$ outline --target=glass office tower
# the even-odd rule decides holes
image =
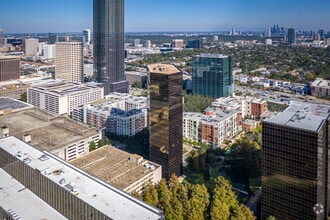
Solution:
[[[192,79],[193,87],[192,91],[194,95],[198,95],[207,96],[214,98],[227,97],[233,94],[234,89],[232,68],[232,56],[227,56],[216,54],[201,54],[193,57],[192,62]]]
[[[262,178],[261,219],[265,219],[271,215],[276,217],[276,219],[304,219],[308,220],[313,219],[322,220],[327,219],[328,207],[328,160],[329,138],[329,115],[330,106],[298,102],[292,102],[285,111],[263,121],[262,142]]]
[[[168,179],[170,178],[172,174],[176,174],[176,176],[181,176],[182,172],[182,157],[183,127],[182,129],[183,105],[182,78],[182,72],[172,65],[158,64],[148,65],[149,73],[149,81],[150,85],[149,89],[150,111],[150,147],[149,152],[150,160],[161,165],[162,167],[162,177]]]
[[[112,92],[128,93],[128,82],[125,77],[124,70],[124,58],[125,54],[124,49],[124,0],[94,0],[93,3],[93,44],[94,74],[95,80],[100,83],[104,84],[104,91],[106,95]]]

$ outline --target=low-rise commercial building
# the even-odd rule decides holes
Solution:
[[[311,92],[312,96],[319,97],[326,96],[324,97],[329,97],[330,95],[330,81],[328,80],[324,80],[321,78],[317,78],[311,85]]]

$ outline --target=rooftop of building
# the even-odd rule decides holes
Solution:
[[[17,216],[17,218],[24,219],[45,219],[50,220],[67,219],[59,213],[47,203],[41,199],[20,183],[10,175],[0,168],[0,180],[1,178],[0,187],[0,207],[5,210],[9,213],[11,213],[11,217]]]
[[[125,74],[132,75],[143,76],[147,76],[147,73],[143,72],[131,71],[125,71]]]
[[[151,73],[166,74],[173,74],[181,72],[180,70],[173,65],[169,64],[165,64],[157,63],[159,64],[154,64],[148,65],[148,69]]]
[[[50,152],[76,142],[84,138],[99,134],[96,129],[87,127],[72,121],[64,117],[55,117],[34,108],[22,111],[16,112],[11,113],[0,117],[0,126],[8,126],[10,135],[14,136],[22,140],[23,135],[29,134],[32,136],[32,140],[31,145],[41,150],[46,150]]]
[[[12,60],[13,59],[20,60],[20,57],[18,56],[12,56],[14,55],[6,56],[1,56],[0,54],[0,60],[8,60],[6,59]]]
[[[13,110],[11,111],[33,108],[33,106],[27,103],[14,99],[6,97],[0,97],[0,110]]]
[[[228,55],[218,54],[207,53],[203,53],[199,55],[195,55],[195,57],[212,58],[226,58],[230,57]]]
[[[33,169],[38,171],[51,181],[67,190],[91,206],[113,219],[119,220],[136,219],[163,219],[162,212],[158,209],[147,204],[110,185],[105,182],[98,179],[70,164],[45,151],[40,151],[14,137],[10,137],[6,138],[0,139],[0,147]],[[14,196],[19,200],[18,194]]]
[[[53,82],[51,81],[52,82],[47,82],[42,84],[38,84],[40,85],[32,88],[34,89],[56,95],[73,95],[79,93],[85,92],[89,92],[96,89],[101,90],[101,88],[93,85],[89,85],[77,83],[69,83],[58,81]]]
[[[134,183],[150,173],[154,170],[161,167],[156,164],[146,160],[144,160],[142,156],[131,154],[111,146],[104,146],[69,162],[90,174],[110,184],[123,190],[124,189]],[[139,164],[134,161],[141,158],[143,161]]]
[[[296,128],[311,131],[317,132],[322,124],[329,118],[330,114],[330,106],[328,105],[318,104],[305,102],[291,101],[289,107],[284,110],[284,111],[277,114],[268,119],[265,119],[265,122]]]
[[[215,125],[215,126],[222,122],[223,121],[231,117],[236,114],[237,114],[238,111],[236,110],[227,110],[217,109],[213,109],[213,114],[211,115],[206,115],[202,113],[188,112],[184,112],[183,115],[183,119],[190,119],[194,121],[198,121],[204,124]],[[211,109],[210,107],[209,110]]]
[[[313,87],[330,87],[330,82],[329,80],[325,80],[321,78],[317,78],[312,84]]]

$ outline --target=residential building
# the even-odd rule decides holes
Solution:
[[[0,173],[1,177],[0,200],[0,215],[1,219],[71,219],[75,220],[82,219],[114,219],[118,220],[137,219],[161,220],[165,218],[162,211],[141,201],[109,184],[90,175],[78,168],[45,151],[40,151],[25,143],[13,137],[0,139]],[[28,195],[31,199],[24,203],[28,199],[23,196]],[[32,209],[37,205],[37,209]],[[36,204],[32,203],[37,200]]]
[[[38,51],[38,48],[39,40],[35,38],[26,38],[28,39],[23,39],[23,46],[24,52],[26,56],[33,56],[37,55]]]
[[[217,54],[202,54],[200,55],[193,56],[192,61],[192,70],[193,94],[198,95],[213,97],[213,98],[226,97],[232,95],[234,91],[233,76],[232,70],[233,70],[232,56],[228,56]]]
[[[150,40],[146,40],[142,42],[142,46],[145,48],[151,48],[151,41]]]
[[[83,83],[83,46],[81,42],[59,42],[57,43],[56,44],[56,48],[55,71],[55,79],[60,79],[65,80],[68,82]]]
[[[0,82],[1,82],[18,79],[20,78],[20,58],[15,56],[0,56]]]
[[[294,44],[296,44],[296,30],[293,28],[289,28],[288,31],[288,43],[289,45]]]
[[[112,146],[103,146],[103,147],[95,150],[70,162],[72,164],[92,175],[124,191],[128,193],[136,192],[142,194],[145,188],[149,182],[153,185],[157,184],[161,179],[161,166],[144,159],[142,156],[128,153]]]
[[[56,48],[54,44],[51,44],[47,45],[47,44],[43,46],[43,55],[44,59],[52,59],[56,58],[56,54],[55,49]]]
[[[242,119],[239,111],[235,110],[226,110],[210,108],[207,108],[204,113],[184,112],[183,117],[183,137],[189,140],[194,141],[211,144],[214,149],[220,147],[224,140],[233,138],[240,132],[242,131]]]
[[[50,114],[55,115],[59,115],[72,114],[73,109],[84,104],[98,100],[103,99],[104,95],[103,88],[91,85],[82,84],[74,83],[55,82],[51,83],[46,83],[37,87],[29,87],[27,94],[28,103],[33,105],[45,111]]]
[[[311,87],[311,92],[312,96],[319,97],[329,97],[330,95],[330,82],[329,80],[325,80],[321,78],[318,78],[311,84],[310,89]]]
[[[184,48],[184,40],[182,39],[173,39],[172,42],[172,48],[178,48],[176,49]]]
[[[60,41],[59,40],[58,34],[53,33],[49,33],[48,42],[48,44],[55,44]]]
[[[94,13],[93,22],[93,35],[94,33],[93,41],[94,77],[97,82],[104,84],[104,91],[106,95],[112,92],[128,93],[128,83],[125,78],[124,69],[124,59],[125,55],[124,48],[124,0],[93,0],[93,7]]]
[[[92,141],[97,144],[100,139],[102,139],[102,133],[95,128],[91,128],[85,125],[81,125],[64,117],[53,116],[39,110],[20,104],[21,108],[17,109],[13,109],[13,104],[9,106],[12,110],[7,110],[3,116],[0,115],[0,131],[3,126],[7,127],[7,132],[8,134],[28,143],[40,150],[49,152],[65,160],[69,161],[89,152],[89,146]],[[6,100],[6,103],[14,103],[13,101]]]
[[[100,129],[104,129],[108,132],[114,133],[120,135],[133,136],[147,126],[147,99],[144,97],[135,97],[128,94],[122,93],[111,93],[103,99],[95,102],[74,108],[72,115],[73,120],[82,121],[87,124],[94,126]]]
[[[89,45],[91,41],[91,30],[89,29],[84,29],[83,32],[83,44],[85,45]]]
[[[330,107],[326,105],[308,103],[306,102],[290,102],[290,106],[284,111],[265,120],[262,125],[262,186],[261,209],[261,218],[264,219],[271,215],[276,217],[276,219],[313,219],[322,220],[327,219],[327,214],[329,213],[328,172],[329,131],[328,130],[330,114]]]
[[[183,138],[182,121],[183,105],[182,82],[182,72],[173,65],[165,64],[153,64],[148,66],[150,87],[149,91],[150,95],[150,143],[149,156],[150,160],[162,166],[162,174],[163,178],[170,179],[171,175],[181,176],[182,172],[182,165],[183,163],[182,158]]]

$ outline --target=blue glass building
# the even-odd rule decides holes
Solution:
[[[193,56],[192,61],[192,91],[194,95],[199,95],[213,97],[211,98],[227,97],[233,94],[234,90],[233,77],[232,68],[233,70],[232,56],[228,56],[217,54],[202,54],[200,55]]]

